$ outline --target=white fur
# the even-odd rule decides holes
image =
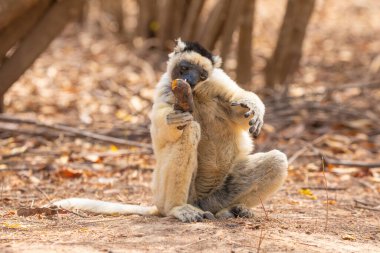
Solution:
[[[70,198],[68,199],[61,200],[53,203],[55,206],[69,210],[74,210],[76,209],[90,212],[100,214],[105,214],[109,215],[118,214],[126,215],[130,214],[149,215],[154,215],[158,214],[156,206],[144,206],[124,204],[119,203],[107,202],[98,200],[94,200],[83,198]]]

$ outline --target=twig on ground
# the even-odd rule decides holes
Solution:
[[[370,203],[365,202],[357,199],[354,199],[355,204],[355,208],[365,209],[367,210],[376,211],[380,211],[380,205],[375,206],[377,205],[376,204]]]
[[[328,187],[312,186],[305,186],[300,188],[302,188],[302,189],[319,190],[336,191],[343,191],[349,189],[346,187]]]
[[[361,200],[355,199],[353,200],[356,202],[354,203],[363,205],[368,206],[375,206],[378,204],[372,203],[368,203]]]
[[[134,141],[121,139],[119,138],[104,135],[84,130],[79,129],[72,127],[62,125],[58,125],[46,124],[38,121],[25,119],[21,119],[10,115],[0,114],[0,121],[13,123],[20,124],[27,124],[63,132],[73,134],[77,136],[90,138],[102,141],[116,144],[121,145],[135,146],[143,148],[151,149],[152,148],[150,144],[142,143]]]
[[[260,196],[259,197],[260,201],[266,217],[266,220],[269,220],[269,217],[264,205]]]
[[[376,168],[380,168],[380,162],[368,163],[366,162],[354,161],[338,160],[330,158],[325,157],[325,160],[327,164],[333,165],[337,165],[350,166],[360,168],[369,168],[367,169]]]
[[[262,227],[261,225],[260,235],[257,249],[257,253],[259,253],[261,249],[261,245],[265,237],[266,233],[264,233],[263,225]]]
[[[297,158],[307,151],[310,147],[310,145],[312,146],[318,143],[324,139],[326,135],[324,135],[326,134],[322,135],[313,140],[312,142],[305,146],[303,148],[296,152],[289,158],[288,163],[289,165],[293,163]]]
[[[39,136],[43,136],[46,138],[56,138],[60,137],[60,134],[58,133],[53,132],[46,129],[40,130],[36,129],[30,130],[24,129],[20,130],[18,125],[16,126],[7,126],[4,125],[0,126],[0,131],[5,132],[11,132],[11,133],[20,135],[22,134],[26,135]],[[74,134],[66,133],[64,134],[67,136],[73,137],[75,136]]]
[[[323,156],[321,154],[322,167],[322,171],[324,179],[324,183],[326,195],[326,212],[325,229],[325,233],[327,230],[328,222],[329,206],[329,201],[328,192],[327,187],[328,189],[327,183],[327,179],[325,173],[325,161]]]
[[[372,184],[361,178],[354,178],[354,180],[358,182],[361,186],[365,187],[371,190],[373,193],[378,194],[378,191],[376,187],[374,187],[376,186]]]
[[[49,203],[50,205],[46,207],[46,206],[39,210],[39,211],[44,210],[42,211],[46,211],[44,208],[55,210],[58,217],[59,219],[59,212],[56,210],[61,210],[66,212],[71,213],[78,216],[82,218],[87,218],[87,217],[80,214],[76,212],[66,209],[59,207],[59,208],[55,206],[49,196],[39,187],[32,182],[31,181],[31,185],[38,191],[42,194]],[[30,181],[31,180],[27,177],[23,175],[20,175],[23,177]]]

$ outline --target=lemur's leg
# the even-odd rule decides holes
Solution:
[[[258,153],[248,156],[246,159],[238,161],[225,178],[221,186],[216,189],[208,196],[198,201],[199,207],[206,211],[214,213],[218,213],[217,216],[222,217],[235,216],[241,216],[248,217],[252,215],[249,212],[249,208],[259,204],[261,200],[264,201],[279,189],[284,182],[287,175],[288,164],[286,155],[278,150],[274,150],[264,153]]]
[[[184,222],[189,222],[200,221],[204,218],[214,218],[212,214],[188,204],[188,200],[191,189],[192,179],[197,169],[197,148],[200,137],[200,127],[198,123],[193,121],[184,125],[183,129],[175,131],[183,131],[182,134],[177,141],[170,146],[170,150],[167,150],[167,157],[165,157],[163,163],[157,168],[160,170],[155,172],[155,176],[156,188],[154,188],[154,195],[155,203],[161,213],[168,216],[173,216]],[[170,124],[180,124],[184,117],[180,117],[175,114]]]

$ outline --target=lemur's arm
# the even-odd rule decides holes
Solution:
[[[265,107],[262,101],[255,93],[247,91],[238,86],[222,69],[214,69],[207,86],[204,92],[207,92],[210,96],[218,99],[222,102],[228,115],[232,121],[240,126],[244,129],[248,130],[256,136],[260,133],[261,128],[263,124],[263,120],[265,112]]]

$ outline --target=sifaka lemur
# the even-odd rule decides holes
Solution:
[[[237,217],[253,217],[251,208],[266,200],[282,186],[287,175],[287,156],[278,150],[252,154],[253,143],[249,133],[258,136],[263,125],[265,106],[257,95],[241,88],[220,68],[221,58],[214,55],[195,42],[184,42],[178,39],[174,50],[169,56],[166,73],[162,76],[156,88],[153,106],[150,116],[151,122],[150,128],[154,152],[157,164],[153,174],[152,188],[155,205],[147,207],[76,198],[66,199],[53,203],[66,209],[78,209],[107,214],[133,214],[173,216],[184,222],[194,222],[206,219]],[[191,87],[194,106],[192,113],[179,111],[174,109],[175,98],[171,86],[174,79],[184,79]]]

